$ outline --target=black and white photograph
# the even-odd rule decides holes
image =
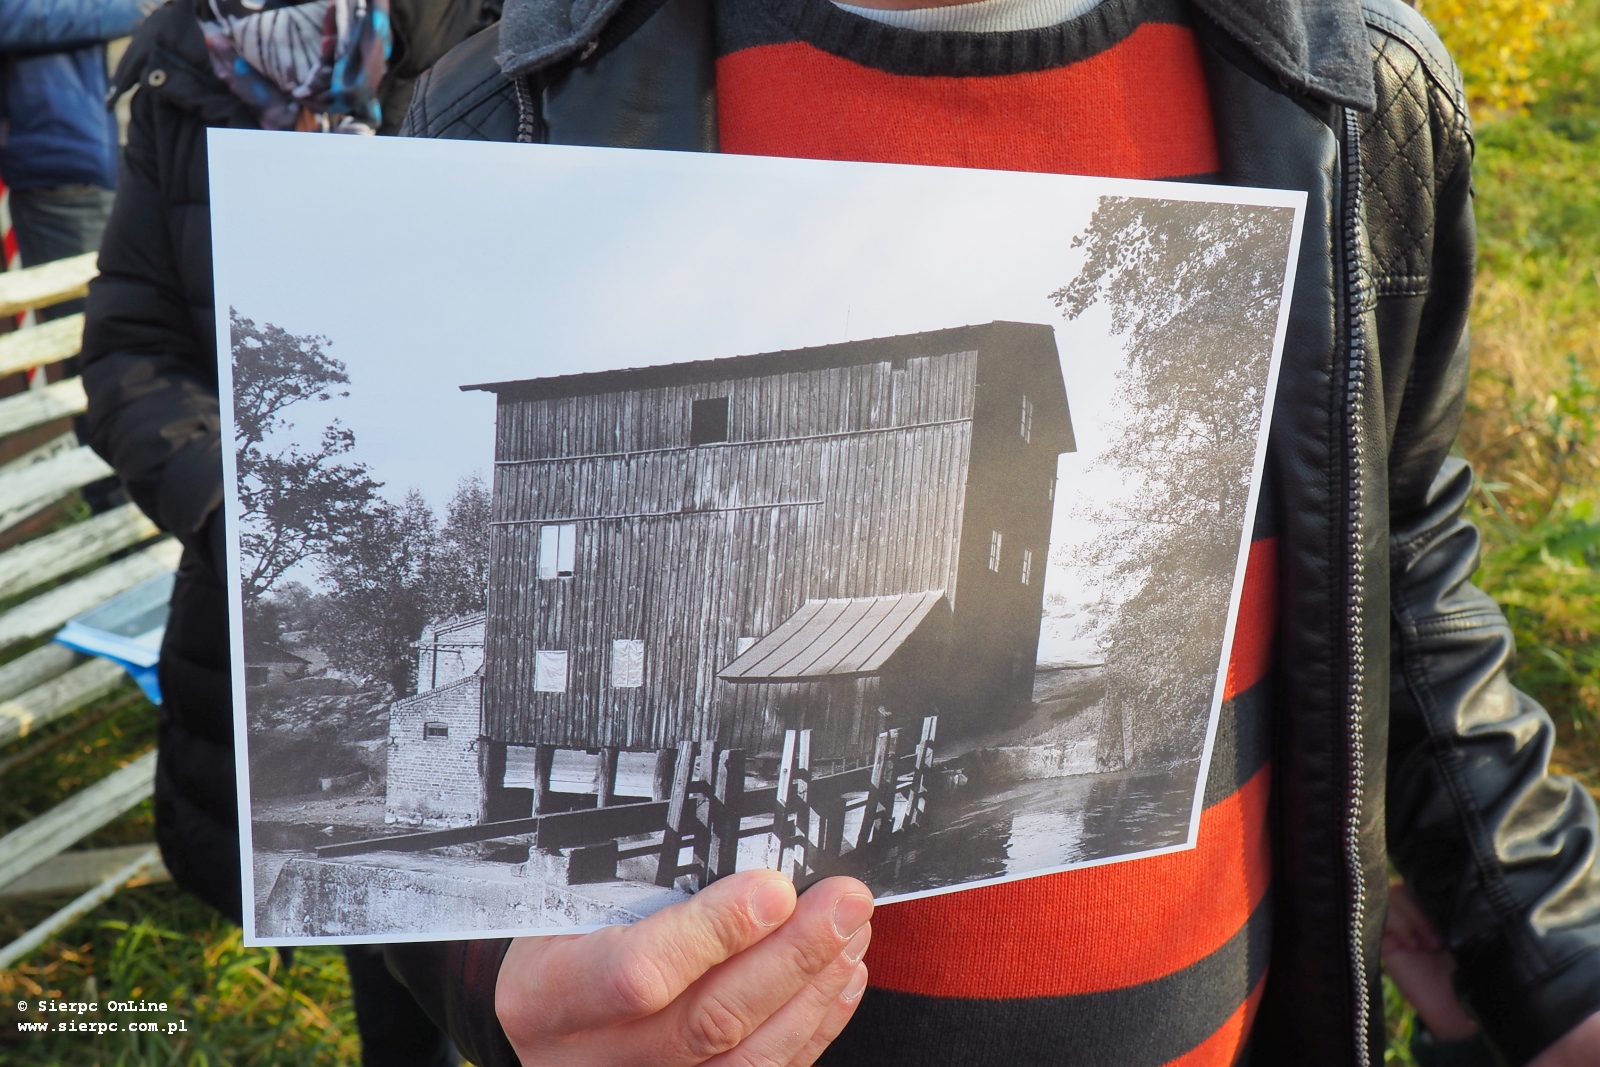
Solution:
[[[1193,848],[1221,706],[1253,640],[1245,579],[1304,202],[1302,193],[1054,175],[703,154],[209,131],[247,943],[264,944],[411,940],[576,931],[639,919],[736,870],[767,867],[805,886],[836,873],[859,877],[885,902]]]

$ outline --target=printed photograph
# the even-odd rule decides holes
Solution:
[[[1223,701],[1235,698],[1252,622],[1245,579],[1261,505],[1265,443],[1304,197],[1283,192],[1031,174],[673,153],[211,131],[210,156],[228,489],[235,703],[249,939],[254,943],[426,939],[577,930],[638,919],[738,869],[777,868],[803,886],[840,872],[861,878],[888,901],[1192,847]],[[340,189],[360,202],[336,248],[315,205]]]

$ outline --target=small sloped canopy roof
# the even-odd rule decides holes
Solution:
[[[731,682],[762,682],[793,681],[877,673],[934,612],[945,604],[942,589],[923,592],[877,597],[809,600],[773,632],[762,638],[720,672],[718,677]]]

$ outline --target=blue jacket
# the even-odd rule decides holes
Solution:
[[[19,189],[86,183],[114,189],[117,175],[117,127],[104,102],[108,86],[104,42],[130,34],[152,5],[151,0],[0,0],[0,181]]]

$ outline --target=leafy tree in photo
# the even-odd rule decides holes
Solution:
[[[414,690],[414,644],[424,626],[434,617],[435,575],[438,551],[438,524],[425,499],[413,489],[399,506],[377,499],[323,555],[322,582],[329,591],[314,636],[333,667],[365,681],[385,685],[398,698]]]
[[[1215,648],[1220,640],[1248,494],[1266,377],[1282,295],[1283,267],[1294,217],[1289,208],[1104,197],[1075,246],[1086,255],[1081,273],[1050,296],[1070,321],[1098,303],[1108,306],[1113,333],[1124,340],[1130,363],[1119,375],[1117,398],[1122,421],[1097,461],[1111,466],[1134,491],[1090,516],[1104,533],[1070,562],[1098,568],[1108,586],[1131,591],[1103,633],[1111,698],[1131,720],[1121,740],[1137,761],[1170,761],[1198,756],[1218,662],[1195,651]]]
[[[489,489],[476,473],[461,480],[447,506],[445,519],[440,528],[438,551],[434,571],[433,607],[439,619],[485,610],[488,579],[488,547],[491,497]]]
[[[460,480],[441,524],[422,495],[413,489],[398,507],[378,498],[323,555],[322,584],[328,591],[321,598],[314,639],[334,667],[358,679],[387,687],[395,697],[414,692],[415,644],[427,623],[485,608],[490,493],[479,476],[472,475]]]
[[[293,567],[327,550],[372,502],[379,486],[363,464],[339,460],[354,448],[353,433],[335,421],[326,426],[316,447],[308,449],[295,445],[271,448],[273,434],[293,427],[285,413],[297,403],[331,400],[335,389],[350,382],[343,364],[322,351],[330,340],[316,335],[295,335],[271,324],[260,325],[230,309],[236,460],[242,520],[239,535],[243,568],[243,593],[247,604],[253,604]]]

